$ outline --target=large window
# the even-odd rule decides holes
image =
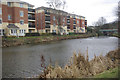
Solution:
[[[2,14],[2,9],[0,7],[0,14]]]
[[[54,15],[53,18],[54,22],[56,19]]]
[[[26,33],[26,30],[22,29],[18,31],[20,32],[18,33]]]
[[[77,19],[77,24],[79,24],[79,21]]]
[[[11,6],[11,2],[7,2],[7,4],[10,8]]]
[[[24,12],[22,11],[20,11],[20,17],[24,17]]]
[[[23,8],[23,3],[20,3],[20,7]]]
[[[0,29],[0,36],[3,36],[5,32],[4,33],[4,29]]]
[[[2,24],[2,18],[0,18],[0,24]]]
[[[84,25],[84,21],[82,21],[83,26]]]
[[[11,15],[8,15],[8,20],[11,20],[12,19]]]
[[[20,20],[20,24],[23,25],[24,25],[24,20]]]

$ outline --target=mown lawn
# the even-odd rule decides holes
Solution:
[[[118,67],[117,68],[111,69],[99,74],[94,77],[95,78],[118,78],[118,69],[120,71]]]

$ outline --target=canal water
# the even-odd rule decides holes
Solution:
[[[86,54],[88,47],[89,59],[89,60],[93,59],[95,53],[98,57],[100,54],[104,55],[110,51],[114,50],[118,48],[118,38],[114,37],[90,37],[92,38],[76,39],[70,40],[66,40],[49,43],[31,45],[27,45],[15,47],[3,48],[2,51],[2,66],[3,70],[2,74],[3,78],[26,78],[33,77],[39,75],[42,71],[43,68],[41,66],[41,56],[43,55],[45,59],[45,64],[46,66],[50,64],[50,62],[53,66],[56,62],[57,63],[62,67],[69,62],[69,60],[73,54],[73,52],[79,53],[80,51],[82,54]]]

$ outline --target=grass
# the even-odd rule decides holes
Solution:
[[[118,78],[118,66],[117,68],[111,69],[104,72],[95,76],[95,78]]]

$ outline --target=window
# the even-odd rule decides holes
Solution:
[[[8,15],[8,20],[11,20],[12,19],[11,15]]]
[[[24,12],[22,11],[20,11],[20,17],[24,17]]]
[[[63,18],[63,22],[65,22],[65,18]]]
[[[77,21],[77,24],[79,24],[79,21]]]
[[[23,25],[24,25],[24,20],[20,20],[20,24]]]
[[[2,18],[0,18],[0,24],[2,24]]]
[[[56,23],[54,23],[53,25],[55,28],[56,24]]]
[[[13,33],[13,30],[11,28],[11,33]]]
[[[53,20],[55,21],[55,16],[53,16]]]
[[[23,8],[23,3],[20,3],[20,7]]]
[[[0,7],[0,14],[2,14],[2,9]]]
[[[84,26],[84,21],[82,23]]]
[[[11,6],[11,2],[7,2],[7,4],[10,8]]]

